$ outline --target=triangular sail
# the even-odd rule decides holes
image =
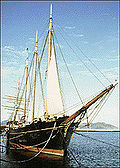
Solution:
[[[59,82],[58,73],[56,62],[55,52],[54,50],[54,46],[52,49],[51,59],[50,62],[48,66],[47,79],[47,92],[46,107],[46,111],[48,115],[51,115],[57,113],[61,111],[63,111],[63,106],[61,94],[60,90],[60,86]]]

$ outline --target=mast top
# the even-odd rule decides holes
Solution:
[[[50,19],[52,19],[52,5],[51,3],[50,12]]]
[[[38,38],[38,29],[36,32],[36,40],[35,51],[37,51],[37,46],[38,40],[37,42]]]
[[[52,31],[52,5],[51,3],[50,12],[49,25],[49,31]]]

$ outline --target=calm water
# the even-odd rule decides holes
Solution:
[[[67,155],[63,161],[58,161],[54,160],[54,161],[40,159],[38,160],[33,160],[29,162],[20,164],[12,164],[4,162],[1,163],[1,167],[4,168],[50,168],[70,168],[75,167],[75,168],[79,167],[83,168],[86,167],[95,168],[99,167],[110,168],[116,167],[114,168],[120,167],[119,156],[119,148],[111,146],[107,144],[93,140],[89,138],[87,136],[85,137],[79,135],[73,134],[73,138],[71,138],[70,144],[69,146],[70,148],[77,160],[81,165],[80,167],[78,164],[79,163],[76,163],[72,155],[71,156],[69,150]],[[91,132],[93,133],[88,133],[88,136],[90,137],[94,138],[119,146],[119,133],[117,132]],[[15,159],[11,156],[8,157],[5,153],[2,153],[1,155],[2,159],[11,160],[9,159],[13,160]],[[81,133],[85,135],[87,134],[85,133]],[[24,157],[23,160],[25,159]]]

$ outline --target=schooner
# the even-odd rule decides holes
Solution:
[[[108,97],[114,89],[117,84],[112,84],[100,92],[94,97],[86,103],[83,103],[82,107],[81,107],[71,115],[67,115],[64,106],[63,95],[61,91],[61,87],[58,69],[57,59],[56,54],[55,39],[56,35],[54,36],[53,24],[52,9],[52,3],[51,5],[49,23],[49,27],[47,35],[45,41],[41,56],[39,59],[38,54],[38,31],[36,31],[36,42],[32,62],[29,66],[28,63],[28,56],[29,52],[27,47],[27,54],[25,70],[25,84],[22,91],[21,90],[22,94],[20,96],[20,91],[21,85],[18,79],[18,87],[16,96],[8,96],[7,98],[12,101],[16,101],[14,107],[5,106],[8,110],[12,110],[11,116],[7,124],[8,128],[7,135],[7,146],[11,152],[18,153],[26,155],[31,154],[32,156],[45,157],[52,156],[59,157],[63,157],[67,150],[67,146],[69,145],[70,139],[74,129],[78,127],[82,120],[87,116],[88,121],[87,111],[90,107],[96,104],[95,108],[99,107],[100,103],[103,103],[103,101],[106,101],[106,97]],[[36,94],[38,94],[36,90],[37,84],[36,78],[37,74],[39,74],[41,86],[41,92],[43,99],[43,109],[44,113],[42,117],[38,115],[36,119],[35,116]],[[46,82],[47,80],[46,89],[46,97],[43,90],[44,86],[43,82],[41,78],[41,61],[43,57],[47,42],[48,42],[48,56],[46,74]],[[31,111],[31,115],[32,121],[30,122],[27,121]],[[28,92],[28,87],[29,83],[32,83],[29,90],[30,94]],[[29,103],[32,99],[32,105],[30,108]],[[30,78],[30,72],[33,72]],[[32,65],[34,65],[32,70]],[[73,80],[74,86],[75,84]],[[77,90],[76,85],[75,88]]]

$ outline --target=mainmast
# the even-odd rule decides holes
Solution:
[[[44,115],[45,119],[47,119],[52,115],[54,115],[55,117],[56,113],[58,113],[64,111],[62,98],[61,93],[60,84],[59,80],[57,64],[55,48],[53,40],[53,36],[52,21],[52,5],[51,3],[50,15],[50,19],[49,24],[50,22],[49,29],[49,35],[48,52],[48,59],[47,76],[47,88],[46,105],[46,111]]]
[[[27,82],[28,68],[28,47],[27,49],[27,53],[26,66],[26,74],[25,87],[25,93],[24,106],[24,118],[23,123],[25,123],[25,119],[26,111],[26,102],[27,88]]]
[[[37,48],[38,42],[37,41],[38,35],[38,31],[36,31],[36,44],[34,54],[34,77],[33,90],[33,99],[32,112],[32,122],[34,120],[34,116],[35,104],[35,93],[36,79],[36,72],[37,58],[38,53]]]
[[[52,39],[52,5],[51,3],[50,14],[49,27],[49,37],[48,50],[48,66],[49,66],[51,58],[51,53]]]
[[[49,34],[48,47],[48,70],[49,68],[51,58],[51,54],[52,42],[52,5],[51,3],[50,14],[49,24],[49,28],[48,32],[49,30]],[[47,105],[47,101],[46,104],[46,109],[45,118],[48,118],[48,112]]]

